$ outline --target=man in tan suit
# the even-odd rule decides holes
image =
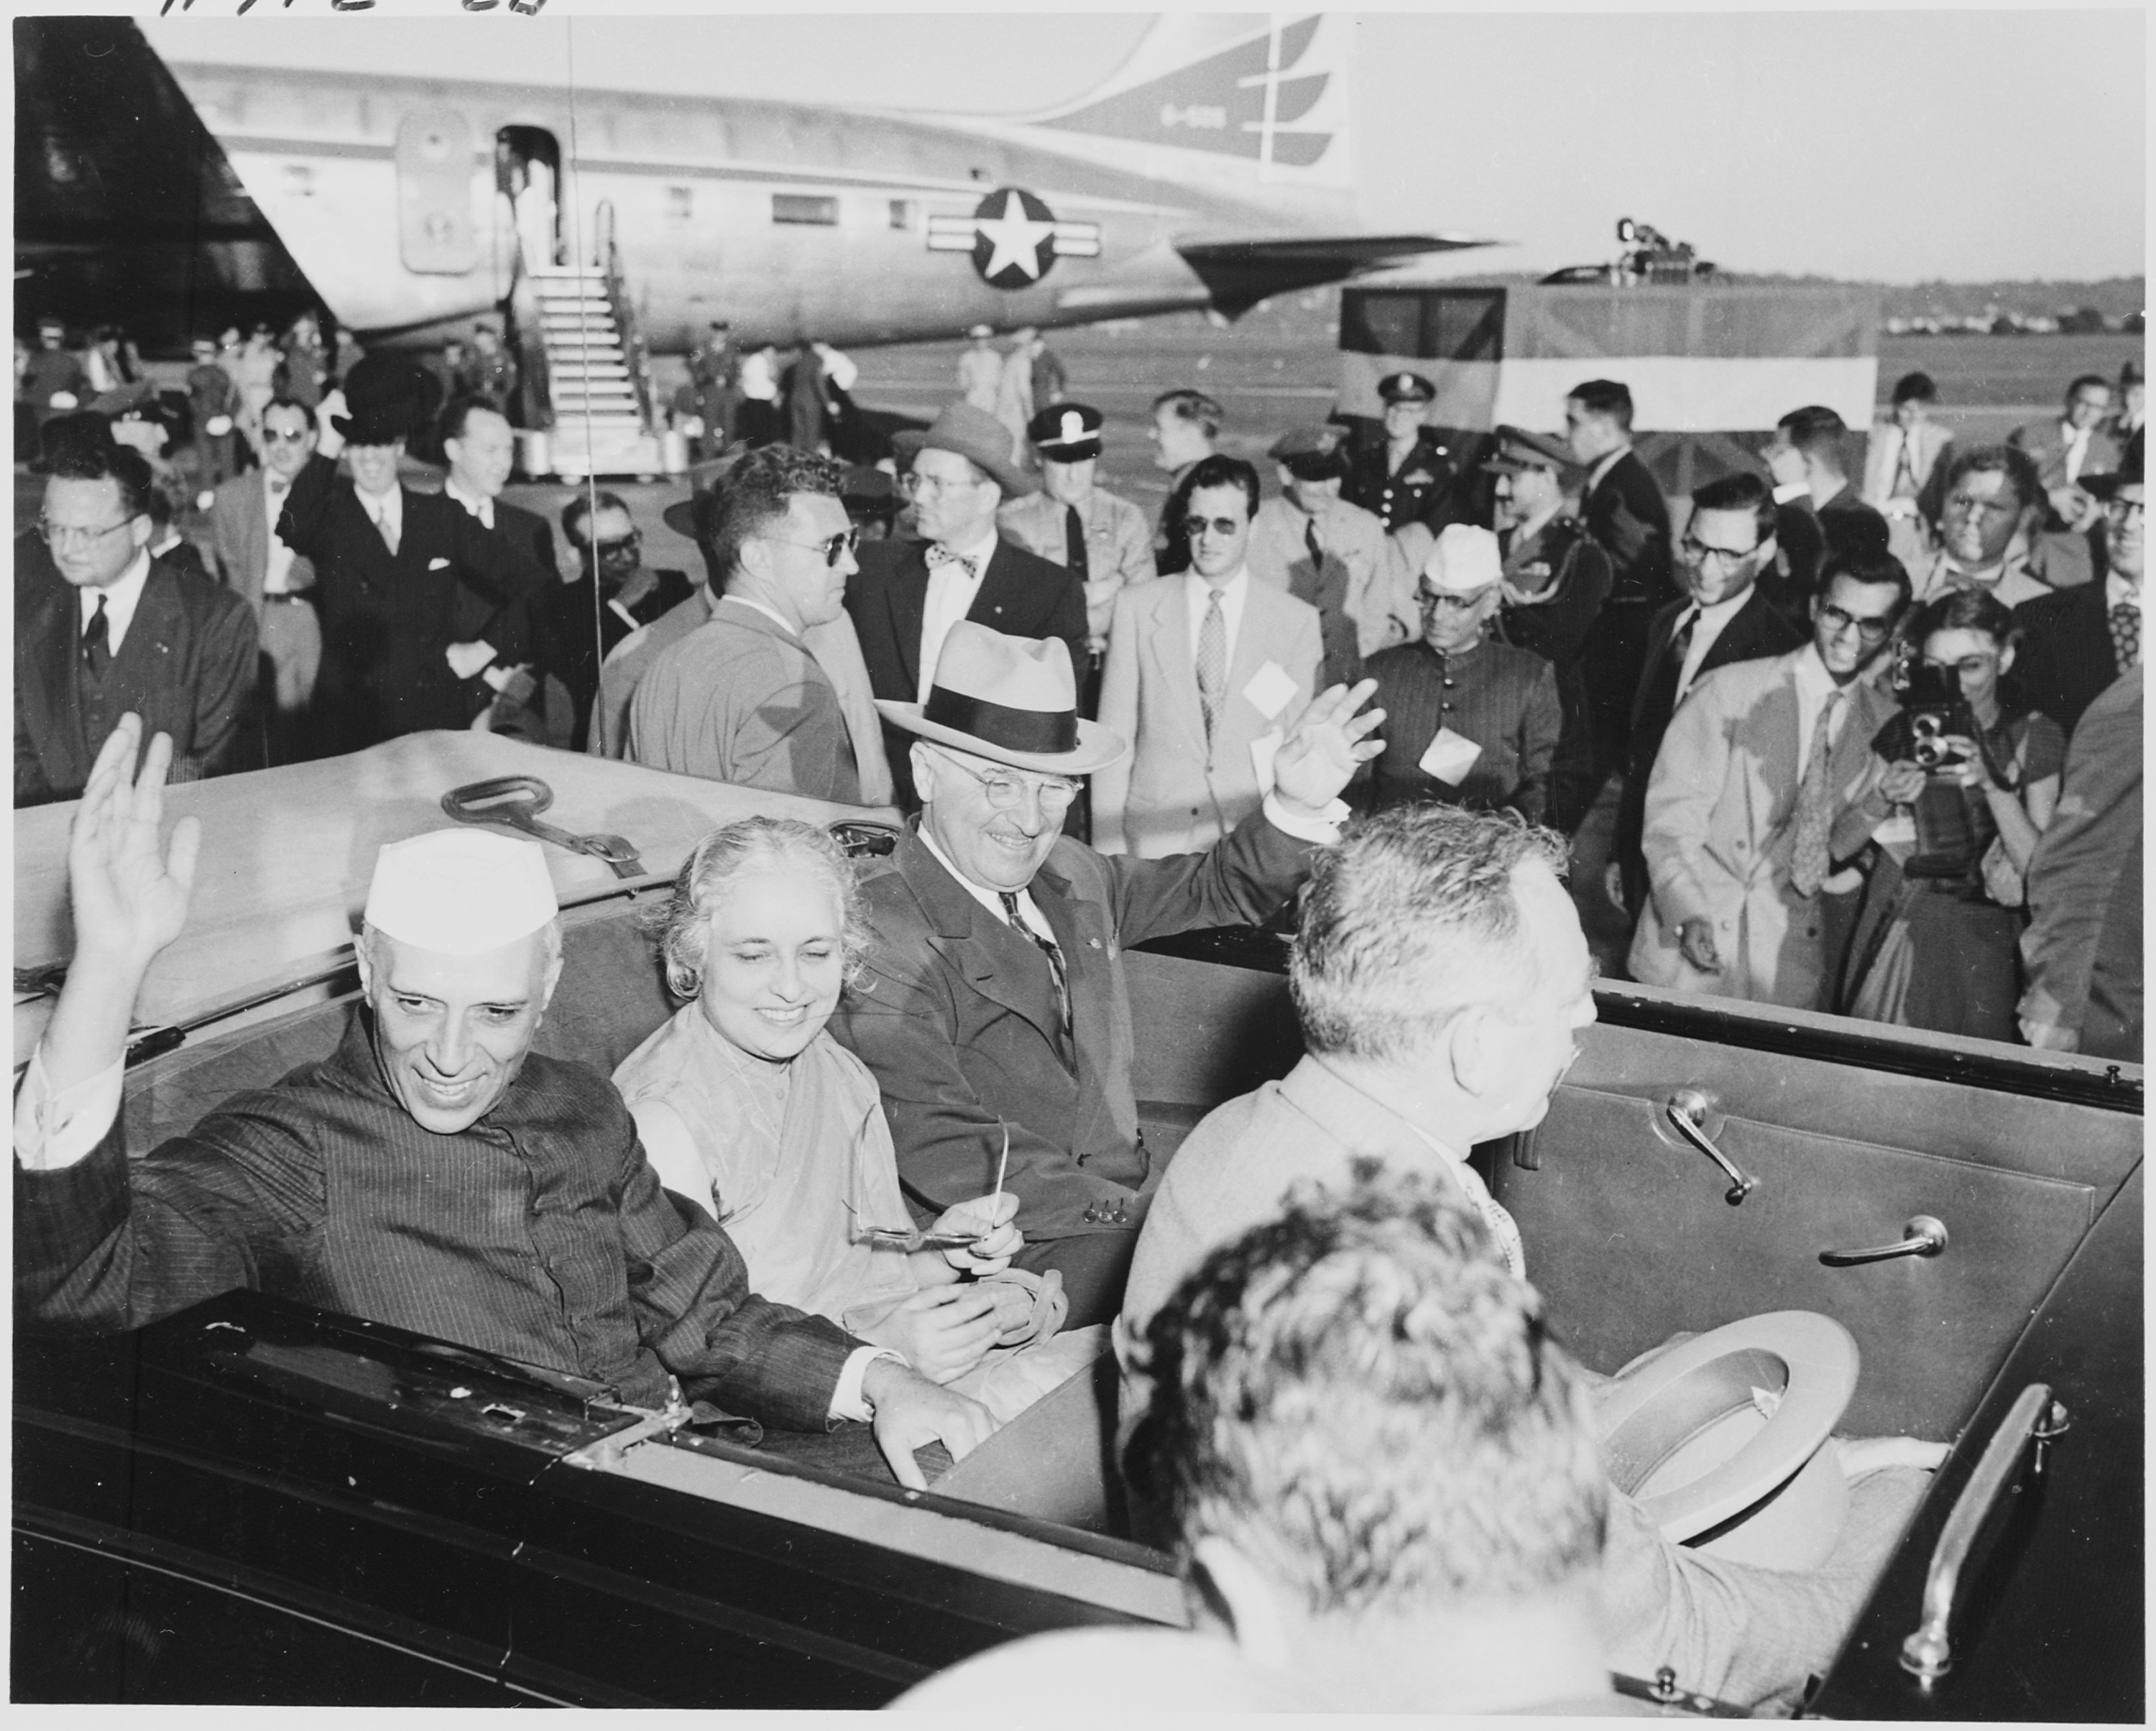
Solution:
[[[1873,738],[1896,707],[1892,695],[1858,676],[1881,652],[1911,594],[1907,573],[1891,556],[1866,550],[1828,558],[1812,607],[1813,639],[1805,648],[1781,656],[1731,663],[1701,679],[1676,709],[1648,782],[1642,842],[1651,889],[1630,950],[1633,977],[1649,984],[1805,1009],[1822,1008],[1849,935],[1860,878],[1854,868],[1835,869],[1860,850],[1887,809],[1874,795]]]
[[[1193,566],[1178,578],[1127,587],[1116,598],[1100,707],[1102,724],[1134,743],[1133,755],[1096,772],[1093,782],[1094,842],[1101,852],[1156,858],[1209,848],[1258,808],[1269,788],[1272,750],[1316,691],[1322,653],[1320,617],[1315,607],[1253,578],[1245,560],[1260,489],[1255,469],[1240,459],[1218,455],[1203,459],[1190,474],[1186,530]]]

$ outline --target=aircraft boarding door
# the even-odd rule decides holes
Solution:
[[[480,262],[480,241],[473,216],[474,147],[470,124],[462,114],[449,109],[415,109],[404,116],[397,132],[396,163],[400,256],[405,269],[415,274],[460,275],[470,273]]]
[[[526,126],[502,127],[496,138],[497,187],[510,201],[521,259],[526,271],[542,272],[553,269],[562,263],[560,207],[560,147],[553,135],[543,129]]]

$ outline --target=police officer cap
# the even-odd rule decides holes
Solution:
[[[1101,434],[1106,420],[1102,412],[1088,406],[1065,402],[1040,411],[1027,423],[1027,436],[1045,459],[1062,463],[1075,463],[1101,456],[1103,448]]]
[[[1404,371],[1385,376],[1378,384],[1378,395],[1387,406],[1404,402],[1426,404],[1435,399],[1435,387],[1427,377],[1416,373]]]
[[[1539,433],[1510,426],[1500,426],[1496,432],[1497,451],[1481,466],[1486,472],[1517,474],[1530,469],[1553,470],[1562,476],[1580,467],[1567,441],[1556,435]]]
[[[1341,443],[1342,430],[1329,424],[1295,428],[1280,437],[1269,448],[1268,455],[1287,468],[1298,479],[1319,480],[1347,474],[1348,466]]]

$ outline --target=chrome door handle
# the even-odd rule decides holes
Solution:
[[[1731,1206],[1739,1206],[1758,1186],[1758,1180],[1741,1172],[1714,1143],[1704,1129],[1713,1104],[1702,1090],[1687,1088],[1674,1091],[1666,1107],[1667,1119],[1684,1139],[1713,1161],[1732,1181],[1724,1200]]]
[[[1941,1254],[1949,1243],[1949,1235],[1943,1222],[1933,1216],[1920,1214],[1905,1223],[1903,1238],[1893,1243],[1849,1251],[1822,1250],[1819,1260],[1827,1266],[1845,1267],[1906,1257],[1933,1257]]]
[[[2024,1446],[2033,1438],[2037,1443],[2036,1470],[2042,1470],[2042,1445],[2067,1430],[2071,1416],[2046,1384],[2026,1385],[1986,1447],[1972,1477],[1957,1500],[1935,1547],[1925,1579],[1921,1626],[1905,1639],[1900,1657],[1903,1667],[1928,1684],[1951,1669],[1953,1653],[1948,1635],[1958,1586],[1987,1516],[2013,1479]]]

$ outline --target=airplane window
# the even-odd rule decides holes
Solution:
[[[778,193],[772,196],[772,219],[773,223],[836,226],[839,221],[839,202],[836,197]]]
[[[693,188],[685,186],[670,186],[666,188],[666,214],[670,220],[683,222],[690,220],[693,213]]]
[[[1502,291],[1481,293],[1452,291],[1425,296],[1421,356],[1459,361],[1493,361],[1500,360],[1504,300]]]
[[[1418,353],[1420,314],[1419,297],[1413,293],[1348,292],[1342,295],[1340,347],[1346,351],[1411,356]]]
[[[915,210],[915,201],[905,199],[889,200],[889,226],[894,230],[907,230],[912,227]]]

